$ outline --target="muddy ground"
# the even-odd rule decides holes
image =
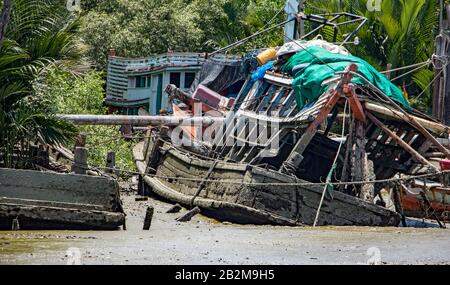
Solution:
[[[352,227],[338,228],[330,227],[322,228],[255,226],[245,226],[222,223],[200,215],[185,223],[179,223],[174,220],[187,210],[177,214],[168,214],[164,213],[173,205],[153,199],[141,202],[135,202],[135,196],[129,193],[123,195],[127,218],[127,230],[104,232],[61,231],[31,232],[0,231],[0,264],[184,264],[267,264],[271,265],[284,264],[450,264],[450,231],[436,228],[388,228]],[[155,214],[150,231],[142,231],[144,215],[147,205],[155,206]]]

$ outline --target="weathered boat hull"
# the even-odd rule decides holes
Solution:
[[[115,230],[124,223],[124,215],[119,213],[115,213],[100,211],[85,210],[65,208],[39,207],[15,203],[11,204],[0,203],[0,229],[6,229],[11,230],[14,219],[18,218],[19,229],[24,230]]]
[[[419,189],[411,189],[408,191],[402,191],[401,195],[401,199],[402,205],[404,212],[407,216],[419,218],[430,218],[434,214],[440,219],[444,221],[449,221],[450,219],[449,215],[450,211],[450,189],[442,187],[427,187],[426,185],[422,187],[416,187]],[[424,191],[425,195],[427,201],[425,201],[419,191]],[[415,190],[419,190],[413,193],[411,193]]]
[[[312,225],[322,193],[324,187],[315,185],[307,187],[289,184],[306,182],[274,171],[249,166],[244,164],[217,162],[208,180],[217,180],[217,182],[208,182],[193,201],[202,179],[206,177],[214,162],[194,155],[189,155],[171,147],[164,151],[155,176],[144,176],[144,180],[156,194],[168,200],[188,206],[192,205],[200,207],[204,213],[221,220],[244,224],[303,225]],[[322,207],[318,225],[325,225],[348,226],[352,225],[369,226],[397,226],[401,219],[399,214],[378,206],[367,203],[357,198],[338,192],[333,192],[333,198],[327,197]],[[146,164],[143,153],[144,142],[134,147],[134,154],[139,171],[145,175]]]
[[[12,229],[13,221],[17,219],[20,230],[35,230],[39,229],[58,230],[114,230],[125,223],[125,215],[122,210],[117,182],[112,179],[104,177],[94,177],[90,176],[8,169],[0,169],[0,229]]]

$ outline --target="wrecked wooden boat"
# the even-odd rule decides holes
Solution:
[[[297,184],[306,182],[275,171],[240,163],[215,162],[211,159],[205,159],[192,153],[187,153],[181,150],[174,149],[169,145],[163,145],[159,151],[166,153],[162,156],[155,176],[143,176],[144,180],[151,188],[154,193],[170,201],[182,204],[188,207],[199,206],[205,214],[223,221],[228,221],[241,224],[308,225],[313,223],[316,212],[316,208],[321,198],[323,187],[317,186],[311,186],[289,185],[289,183]],[[325,200],[320,222],[321,225],[356,225],[397,226],[400,221],[400,216],[396,213],[345,194],[337,192]],[[134,148],[134,154],[139,171],[145,175],[147,164],[143,157],[144,143],[142,142]],[[208,182],[204,182],[198,177],[208,177]],[[154,143],[150,142],[150,148]]]
[[[149,129],[145,140],[134,148],[134,156],[143,180],[150,190],[167,200],[191,207],[198,206],[206,214],[219,219],[238,223],[286,225],[328,225],[391,226],[406,225],[405,218],[408,213],[402,189],[418,177],[439,182],[447,170],[439,166],[450,161],[450,151],[439,142],[438,138],[449,137],[449,128],[436,120],[412,108],[401,90],[366,62],[352,55],[342,46],[315,39],[311,41],[289,41],[282,47],[260,51],[257,67],[246,74],[244,83],[238,71],[221,73],[222,66],[206,68],[215,71],[196,78],[193,91],[187,93],[170,84],[166,90],[172,103],[174,116],[218,116],[226,119],[212,126],[185,124],[175,128],[160,127]],[[239,84],[240,92],[234,98],[221,99],[224,89]],[[242,65],[241,70],[248,70],[248,62],[244,57]],[[323,26],[329,25],[339,14],[331,20],[323,19]],[[436,161],[428,159],[437,153],[440,159]],[[349,42],[356,32],[346,37],[344,42]],[[217,79],[218,85],[209,84]]]
[[[228,120],[240,119],[227,134],[219,138],[227,140],[233,137],[236,143],[230,145],[225,142],[223,147],[218,145],[209,157],[174,147],[169,141],[170,137],[159,137],[152,134],[150,140],[135,147],[134,152],[138,168],[143,175],[150,173],[144,179],[154,192],[169,200],[189,206],[199,206],[206,213],[221,220],[226,220],[239,223],[290,225],[312,225],[324,191],[323,185],[317,185],[327,174],[338,149],[338,143],[322,134],[315,132],[305,144],[304,160],[293,174],[283,168],[289,155],[299,140],[298,132],[316,122],[316,118],[324,118],[323,110],[331,111],[329,102],[337,92],[328,92],[311,107],[303,112],[297,112],[294,93],[290,81],[281,75],[266,74],[263,81],[247,81],[243,88],[241,96],[236,101],[237,114],[229,114]],[[325,196],[318,225],[352,225],[397,226],[400,221],[400,214],[340,191],[334,191]],[[276,149],[269,149],[270,144],[261,144],[252,140],[251,130],[244,134],[243,130],[248,129],[251,119],[280,123],[279,129],[268,139],[282,138],[281,146]],[[252,96],[263,99],[254,104],[247,104]],[[267,158],[263,154],[268,151],[275,152]],[[304,171],[307,166],[314,171]],[[255,130],[262,136],[263,130]],[[341,85],[336,84],[334,91]]]
[[[6,169],[0,168],[0,229],[43,230],[114,230],[125,224],[125,215],[122,208],[117,180],[107,177],[67,174],[26,170]]]

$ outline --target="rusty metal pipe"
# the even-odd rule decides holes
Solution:
[[[68,115],[62,114],[57,116],[62,119],[69,121],[76,125],[120,125],[143,126],[169,126],[190,125],[194,124],[197,125],[201,124],[207,126],[217,122],[221,123],[226,119],[222,117],[186,117],[164,116],[138,116],[116,115]]]

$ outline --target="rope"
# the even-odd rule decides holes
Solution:
[[[397,77],[391,80],[392,81],[394,81],[404,77],[419,70],[423,68],[428,67],[431,61],[427,61],[427,62],[420,66]]]
[[[421,97],[428,89],[440,76],[444,71],[446,68],[450,63],[450,61],[448,62],[447,62],[439,72],[428,85],[424,88],[420,94],[415,97],[417,99]]]
[[[348,100],[346,100],[344,108],[344,114],[342,131],[341,136],[341,140],[334,160],[333,165],[326,179],[326,184],[324,187],[319,205],[316,214],[315,219],[312,227],[316,227],[320,213],[322,205],[324,200],[325,194],[330,188],[333,189],[333,185],[331,183],[331,179],[334,172],[337,166],[337,162],[339,155],[341,151],[344,140],[343,139],[345,135],[346,116],[347,114]]]
[[[152,174],[143,174],[152,178],[181,181],[215,183],[233,185],[260,186],[297,186],[301,187],[318,186],[334,186],[332,187],[340,186],[361,185],[381,183],[393,183],[404,182],[406,183],[417,179],[436,178],[441,177],[446,174],[450,174],[450,171],[441,171],[436,173],[430,173],[419,175],[414,175],[397,178],[374,180],[361,181],[343,182],[336,182],[332,183],[322,182],[317,183],[311,182],[306,182],[286,183],[282,182],[278,183],[261,183],[247,182],[225,179],[218,180],[197,178],[177,177]],[[83,169],[96,171],[103,170],[112,170],[134,175],[144,175],[140,172],[118,168],[113,168],[98,166],[83,167]]]
[[[273,22],[278,16],[278,14],[279,16],[282,11],[283,13],[284,7],[281,7],[281,8],[266,24],[257,32],[261,32]]]
[[[384,71],[380,72],[382,74],[387,74],[387,73],[399,71],[412,68],[426,64],[428,64],[432,62],[431,60],[427,60],[427,61],[410,65],[406,66],[399,67],[397,68]]]

